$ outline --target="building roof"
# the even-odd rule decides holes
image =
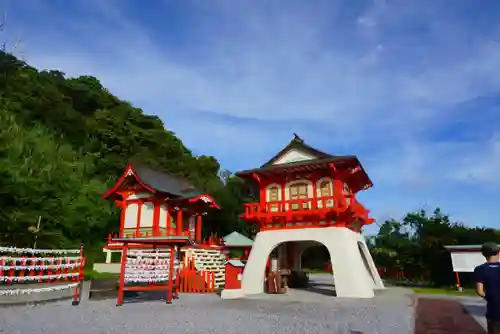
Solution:
[[[351,169],[352,174],[347,181],[353,192],[370,188],[373,184],[357,157],[355,155],[343,156],[337,156],[331,155],[316,149],[304,143],[302,139],[294,133],[294,137],[289,144],[271,159],[259,168],[241,171],[234,174],[240,178],[254,179],[254,175],[264,174],[268,175],[281,173],[308,172],[328,168],[332,162],[336,169],[345,170]],[[274,164],[278,160],[294,149],[316,157],[312,159]]]
[[[320,159],[316,159],[293,162],[276,165],[266,165],[263,167],[246,170],[235,173],[235,175],[240,177],[246,174],[259,173],[263,173],[275,171],[278,172],[283,171],[287,171],[298,168],[313,165],[311,166],[327,167],[328,163],[334,162],[337,167],[337,165],[341,166],[345,165],[347,168],[347,165],[354,166],[360,164],[356,156],[333,156]]]
[[[146,166],[138,165],[134,165],[133,170],[143,183],[159,191],[180,197],[190,198],[201,194],[202,193],[198,190],[186,180],[171,175],[166,173],[154,170]]]
[[[125,180],[130,176],[134,177],[139,184],[146,189],[154,193],[158,192],[167,194],[176,198],[191,198],[203,194],[187,181],[181,178],[172,176],[172,175],[154,170],[146,166],[135,164],[129,164],[124,173],[111,189],[103,195],[103,198],[108,198],[114,194],[120,187]]]
[[[223,238],[224,240],[224,244],[225,246],[234,247],[251,247],[253,244],[253,240],[235,231],[228,235]]]
[[[245,265],[241,260],[235,259],[231,259],[227,261],[226,264],[228,263],[235,267],[245,267]]]
[[[452,250],[461,251],[459,250],[468,251],[475,250],[480,251],[482,246],[483,245],[446,245],[443,247],[447,250],[452,251]],[[500,245],[498,245],[499,246],[500,248]]]
[[[310,146],[304,142],[304,140],[294,133],[294,137],[288,145],[287,145],[273,157],[271,159],[261,166],[261,168],[267,167],[272,165],[283,156],[292,149],[296,149],[310,154],[314,156],[318,159],[334,157],[329,154],[316,149]]]

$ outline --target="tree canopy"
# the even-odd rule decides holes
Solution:
[[[221,235],[236,230],[243,231],[244,225],[238,217],[242,208],[240,182],[227,171],[221,171],[217,159],[211,156],[195,156],[162,122],[158,117],[149,115],[114,96],[100,84],[98,79],[88,76],[69,78],[59,71],[39,71],[7,53],[1,52],[0,57],[0,205],[0,242],[20,246],[31,246],[35,236],[40,247],[72,247],[83,244],[89,249],[100,250],[105,237],[119,228],[119,210],[112,202],[100,200],[101,195],[115,182],[129,162],[140,162],[154,168],[188,179],[197,187],[212,194],[224,209],[208,215],[206,233],[217,232]],[[35,228],[40,218],[40,229]]]
[[[468,227],[461,223],[451,221],[449,217],[438,208],[430,216],[423,210],[406,214],[401,221],[391,220],[383,222],[377,235],[369,238],[368,243],[377,266],[386,269],[390,272],[401,271],[405,272],[409,278],[422,277],[438,285],[452,284],[454,280],[453,272],[449,253],[444,249],[444,245],[480,245],[486,242],[495,242],[500,244],[500,234],[498,230],[481,227]]]

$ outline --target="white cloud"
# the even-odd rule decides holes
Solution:
[[[227,1],[215,2],[209,6],[198,3],[203,13],[192,29],[200,36],[200,45],[179,45],[178,48],[197,50],[204,56],[196,59],[185,59],[166,47],[145,28],[148,23],[123,12],[121,2],[93,1],[85,6],[87,17],[75,12],[62,19],[49,7],[31,9],[42,11],[47,18],[42,26],[19,21],[12,25],[24,32],[27,61],[43,68],[59,68],[71,75],[94,74],[114,93],[168,119],[187,142],[202,141],[210,150],[235,151],[250,147],[248,154],[271,150],[270,144],[279,149],[284,143],[277,140],[295,129],[273,130],[235,124],[231,128],[226,123],[196,124],[182,114],[189,111],[209,111],[232,117],[244,117],[266,121],[317,121],[330,128],[331,132],[357,149],[383,137],[386,145],[367,155],[369,168],[376,178],[384,181],[425,185],[437,178],[452,178],[461,180],[471,174],[478,183],[495,177],[491,170],[498,162],[494,147],[489,152],[477,144],[437,144],[423,140],[416,134],[422,129],[444,125],[453,115],[451,105],[497,91],[500,84],[500,45],[487,36],[479,36],[473,44],[456,36],[444,47],[431,38],[427,46],[402,42],[411,36],[398,35],[397,26],[406,22],[417,22],[428,27],[433,34],[452,34],[461,31],[460,22],[439,20],[439,10],[418,1],[405,1],[404,5],[378,1],[351,18],[353,22],[345,22],[338,16],[340,5],[327,1],[327,7],[292,3],[289,7],[248,5],[243,7]],[[487,168],[471,164],[463,156],[480,155],[490,163]],[[203,138],[212,138],[208,144]]]

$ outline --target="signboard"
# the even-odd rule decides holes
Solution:
[[[271,272],[277,272],[278,270],[278,259],[276,258],[272,258],[271,261]]]
[[[451,252],[451,257],[453,269],[454,272],[473,272],[475,267],[482,264],[486,262],[484,256],[479,252]]]

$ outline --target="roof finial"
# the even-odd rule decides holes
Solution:
[[[292,140],[299,142],[299,143],[303,143],[304,142],[302,138],[301,138],[295,133],[293,133],[294,137],[294,139]]]

